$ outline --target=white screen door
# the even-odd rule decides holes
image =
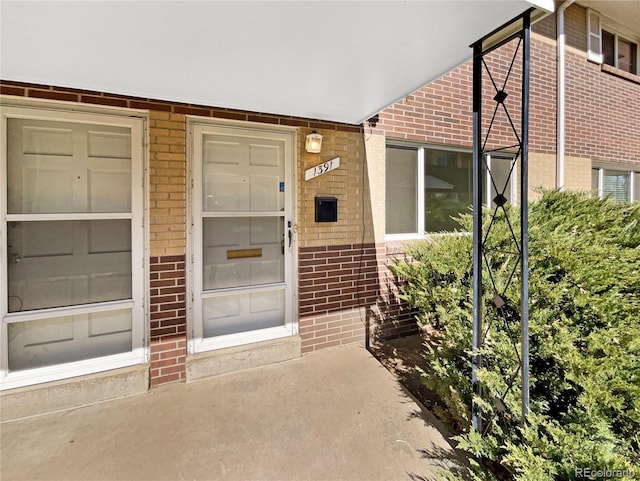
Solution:
[[[6,260],[3,270],[2,308],[3,384],[17,385],[105,369],[142,360],[142,338],[144,289],[142,207],[142,121],[62,112],[38,113],[27,109],[3,108],[3,133],[6,139],[3,164],[7,182],[3,189],[6,201],[2,207],[4,217],[2,242]]]
[[[292,269],[293,233],[291,164],[293,137],[291,133],[195,124],[193,130],[193,263],[192,267],[194,300],[193,313],[194,351],[206,350],[292,335],[295,328],[292,318]]]

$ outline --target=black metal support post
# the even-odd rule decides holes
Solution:
[[[482,215],[477,214],[482,212],[482,160],[481,149],[482,131],[481,127],[482,87],[482,42],[477,42],[473,47],[473,180],[474,189],[473,202],[473,297],[472,378],[473,395],[481,397],[481,387],[478,377],[478,372],[481,367],[481,357],[478,351],[481,347],[482,323]],[[477,404],[473,401],[472,408],[472,426],[478,433],[482,431],[481,418]]]
[[[528,218],[528,139],[531,9],[473,44],[473,179],[474,185],[473,208],[473,300],[472,381],[474,397],[479,398],[483,396],[479,374],[483,366],[482,352],[487,334],[492,326],[492,321],[498,323],[510,337],[518,367],[508,378],[505,392],[487,401],[497,407],[495,412],[503,414],[506,409],[505,400],[519,377],[521,381],[522,418],[524,423],[529,412],[529,367]],[[519,132],[508,108],[508,82],[517,76],[518,64],[521,78],[520,127]],[[515,181],[515,172],[519,172],[520,231],[518,236],[508,208],[509,198],[508,186]],[[513,158],[507,178],[500,183],[492,169],[491,156],[503,155],[508,152]],[[487,127],[483,125],[482,109],[484,105],[483,72],[487,73],[493,87],[490,98],[493,102],[493,115]],[[492,242],[493,228],[497,222],[505,222],[510,233],[509,246],[495,247]],[[483,419],[478,403],[474,401],[472,407],[472,426],[477,432],[486,433],[492,421]],[[490,258],[506,259],[510,256],[515,258],[513,266],[504,262],[510,273],[506,281],[494,273]],[[509,65],[496,65],[505,56],[495,56],[487,62],[489,53],[508,45],[516,47]],[[488,272],[487,282],[491,281],[493,306],[484,305],[483,288],[483,268]],[[514,290],[509,288],[519,279],[520,300],[512,299]],[[487,203],[485,190],[490,186],[497,194]],[[483,226],[483,206],[491,211],[490,218]],[[497,82],[490,65],[501,75],[507,74],[502,82]],[[520,324],[519,332],[513,332],[510,325],[516,319]],[[494,317],[484,319],[490,307]],[[498,128],[503,130],[493,138],[491,133]],[[512,135],[513,141],[504,141]],[[515,275],[520,267],[520,276]]]
[[[523,45],[522,102],[521,135],[522,146],[521,153],[520,211],[521,217],[521,336],[521,353],[522,403],[522,417],[524,423],[529,412],[529,311],[529,269],[528,256],[529,252],[528,243],[528,129],[529,107],[530,61],[530,12],[526,12],[523,17]]]

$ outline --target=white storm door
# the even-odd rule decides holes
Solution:
[[[193,255],[194,300],[193,311],[194,351],[200,351],[293,335],[295,328],[292,318],[292,273],[293,229],[291,165],[293,134],[222,126],[194,125],[193,179]]]
[[[3,111],[3,130],[6,140],[3,165],[6,173],[3,244],[6,254],[6,266],[2,273],[6,288],[2,294],[2,382],[10,387],[102,370],[143,361],[144,282],[142,208],[142,120],[57,112],[35,113],[26,109],[8,108]]]

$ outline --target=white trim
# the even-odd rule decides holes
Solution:
[[[187,312],[188,350],[190,354],[294,335],[298,334],[297,283],[297,219],[295,202],[297,189],[296,157],[297,139],[297,129],[292,127],[231,120],[210,119],[187,115],[187,160],[188,164],[187,195],[187,241]],[[232,132],[236,135],[251,137],[257,134],[262,136],[266,135],[278,139],[288,136],[285,143],[285,211],[229,212],[202,212],[202,160],[198,154],[202,152],[202,141],[205,133]],[[202,275],[202,219],[207,218],[240,217],[281,217],[284,225],[285,241],[285,283],[204,291]],[[285,290],[285,326],[208,338],[203,337],[202,303],[204,299],[225,295],[267,291],[271,290]],[[288,228],[286,222],[291,222],[292,242],[290,249],[286,240]]]
[[[417,206],[416,210],[417,220],[417,234],[420,236],[424,236],[426,232],[425,217],[425,155],[424,157],[425,148],[423,147],[418,149],[417,162],[418,162],[417,169],[417,178],[418,182],[417,189]]]
[[[91,374],[108,370],[121,368],[143,363],[145,358],[144,349],[138,348],[129,353],[125,353],[73,362],[9,373],[5,376],[0,384],[0,391],[5,390],[74,377]]]
[[[258,330],[207,338],[194,339],[194,353],[197,353],[226,348],[287,337],[297,334],[297,332],[292,333],[288,326],[280,326],[276,327]]]
[[[147,114],[141,111],[117,108],[87,106],[82,104],[0,96],[0,127],[3,145],[7,145],[7,118],[28,119],[78,123],[103,126],[116,126],[130,129],[132,146],[131,159],[131,191],[132,199],[131,212],[121,213],[11,214],[7,214],[7,182],[0,182],[0,266],[0,320],[0,390],[83,375],[145,362],[148,357],[147,312],[149,284],[149,269],[146,253],[146,244],[148,225],[146,221],[148,182],[146,162],[148,141],[146,131]],[[8,221],[30,221],[103,220],[108,219],[131,219],[132,298],[125,300],[9,313],[7,298],[7,237],[6,226]],[[11,373],[8,369],[8,351],[7,328],[10,323],[25,322],[83,313],[111,311],[117,309],[131,309],[131,326],[132,346],[130,352]],[[0,172],[7,172],[6,148],[0,154]]]
[[[444,145],[414,142],[405,140],[387,139],[385,146],[385,153],[387,148],[412,149],[416,150],[417,154],[416,158],[417,164],[416,172],[417,180],[416,212],[417,218],[417,232],[396,233],[390,234],[385,233],[384,238],[384,242],[411,240],[419,240],[431,237],[450,234],[455,232],[427,232],[425,221],[425,175],[426,171],[425,158],[425,150],[434,150],[458,153],[464,153],[468,154],[472,153],[470,149],[462,147],[451,147]],[[385,155],[385,176],[386,174],[386,153]]]
[[[592,171],[596,170],[598,174],[598,198],[601,199],[605,196],[604,191],[604,181],[605,171],[613,172],[617,172],[629,175],[629,182],[628,203],[638,202],[635,200],[637,193],[637,191],[640,187],[636,181],[636,175],[640,175],[640,169],[636,166],[628,164],[612,163],[594,162],[592,165]]]
[[[241,211],[239,212],[202,212],[200,215],[204,218],[212,218],[235,217],[278,217],[276,216],[284,217],[285,213],[282,211],[265,211],[245,212]]]
[[[603,29],[614,36],[614,67],[618,68],[618,47],[619,39],[621,38],[636,45],[636,72],[630,72],[636,75],[640,74],[640,36],[634,31],[605,15],[587,7],[587,59],[596,63],[603,64],[604,60]],[[597,28],[598,34],[596,35],[591,33],[591,21],[592,15],[597,18],[598,23]],[[597,39],[600,53],[598,54],[593,51],[592,44]],[[557,10],[560,15],[563,11],[564,5],[568,2],[572,2],[576,0],[568,0]]]
[[[416,233],[410,233],[404,234],[400,233],[402,234],[386,234],[385,237],[385,241],[406,240],[419,240],[424,238],[425,236],[424,235],[420,235]]]
[[[136,306],[133,300],[123,300],[121,301],[112,301],[88,304],[84,304],[75,306],[68,306],[34,310],[30,311],[22,311],[9,313],[4,316],[3,322],[8,323],[14,323],[56,318],[61,317],[86,314],[90,313],[105,312],[124,309],[132,309]]]
[[[25,221],[54,221],[95,220],[120,220],[133,219],[135,214],[129,213],[85,213],[87,214],[77,213],[43,214],[36,213],[34,214],[7,214],[5,219],[9,222],[14,221],[18,222]]]
[[[602,200],[604,193],[604,168],[598,168],[598,198]]]
[[[603,56],[602,35],[602,23],[600,14],[594,10],[587,8],[587,58],[592,61],[598,63],[603,63],[604,55]],[[597,29],[597,35],[592,33],[592,14],[597,20]],[[592,46],[596,38],[598,44],[600,53],[595,53]]]
[[[201,298],[206,299],[246,293],[255,293],[275,291],[286,289],[286,283],[282,282],[278,283],[237,287],[229,288],[224,288],[213,290],[201,291]]]

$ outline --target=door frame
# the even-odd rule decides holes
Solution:
[[[10,389],[100,372],[144,363],[149,361],[149,341],[148,310],[149,301],[148,202],[148,112],[132,109],[90,106],[78,103],[0,96],[1,109],[0,120],[0,145],[7,145],[7,118],[21,118],[39,120],[64,121],[102,125],[123,126],[131,128],[132,136],[132,212],[132,280],[139,285],[132,290],[132,300],[103,302],[101,306],[92,307],[88,304],[31,311],[21,315],[23,321],[60,317],[66,315],[87,312],[99,312],[113,309],[130,307],[132,311],[132,350],[124,353],[14,372],[8,372],[8,341],[7,337],[8,323],[5,318],[8,314],[7,284],[8,278],[7,239],[6,225],[9,220],[7,210],[7,182],[0,182],[0,282],[0,337],[0,390]],[[58,220],[69,220],[101,217],[90,214],[64,214]],[[0,155],[0,172],[7,172],[7,159],[5,149]],[[140,225],[134,229],[134,222]]]
[[[186,266],[187,310],[187,329],[188,335],[187,346],[189,355],[220,349],[298,335],[298,280],[297,269],[298,265],[297,232],[297,129],[293,127],[279,126],[254,122],[214,119],[192,116],[187,116],[187,242],[186,250],[187,258]],[[203,323],[201,308],[202,304],[196,297],[196,275],[199,279],[199,285],[202,285],[202,239],[196,237],[202,234],[202,230],[197,224],[196,216],[201,213],[201,207],[196,206],[196,202],[201,202],[202,173],[195,169],[202,161],[195,159],[196,149],[196,130],[209,129],[213,131],[217,128],[229,128],[243,130],[247,132],[283,134],[287,136],[290,151],[289,160],[285,159],[285,203],[290,205],[289,217],[285,216],[284,221],[290,220],[293,235],[291,246],[285,253],[285,280],[290,279],[285,290],[285,328],[269,328],[266,332],[252,331],[214,338],[205,338],[201,335]]]

